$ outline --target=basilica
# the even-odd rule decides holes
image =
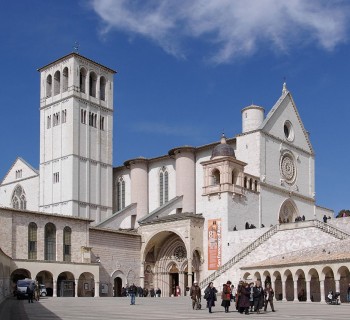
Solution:
[[[350,279],[350,218],[330,219],[326,222],[321,217],[333,217],[333,211],[317,205],[315,199],[315,155],[308,132],[304,126],[293,98],[285,83],[274,105],[266,113],[264,108],[253,104],[243,108],[240,115],[242,122],[242,131],[233,137],[218,136],[218,140],[201,146],[175,146],[167,153],[154,158],[127,159],[121,166],[113,167],[113,154],[114,70],[77,53],[70,53],[40,68],[40,164],[31,165],[19,156],[0,183],[0,300],[11,294],[17,280],[26,277],[36,279],[48,288],[48,294],[54,297],[67,296],[120,296],[123,288],[133,283],[143,288],[160,288],[163,296],[186,295],[188,287],[196,280],[203,289],[211,280],[218,288],[229,279],[235,284],[240,280],[270,282],[276,293],[275,299],[285,301],[298,301],[299,292],[305,292],[305,301],[324,302],[328,291],[340,291],[342,301],[346,301],[346,289]]]

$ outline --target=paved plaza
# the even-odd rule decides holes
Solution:
[[[276,311],[274,314],[270,311],[260,314],[242,315],[232,310],[229,314],[225,313],[219,302],[214,309],[214,313],[209,314],[207,309],[197,310],[192,310],[190,299],[186,297],[179,298],[136,298],[136,305],[131,307],[129,298],[45,298],[31,304],[24,300],[19,301],[14,298],[8,299],[0,305],[0,320],[20,320],[61,319],[80,320],[99,319],[103,320],[116,319],[138,319],[142,320],[171,319],[230,319],[234,318],[239,319],[256,319],[260,318],[265,320],[272,319],[349,319],[350,309],[350,304],[343,304],[338,306],[316,303],[275,302]]]

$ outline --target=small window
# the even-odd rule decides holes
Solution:
[[[104,131],[104,117],[102,116],[100,116],[100,130]]]
[[[59,183],[60,179],[59,178],[59,172],[57,172],[53,174],[53,181],[54,185],[55,183]]]
[[[49,116],[47,116],[47,129],[50,129],[51,127],[51,115]]]
[[[214,169],[216,170],[213,170],[212,175],[212,185],[220,185],[220,171],[218,169]]]
[[[61,113],[62,115],[61,114],[62,123],[66,123],[67,117],[67,113],[66,108],[64,111],[63,109]]]
[[[56,229],[55,225],[51,223],[47,223],[45,226],[45,241],[44,256],[45,260],[51,261],[55,261],[56,259]]]
[[[169,175],[167,170],[166,167],[162,167],[162,168],[159,173],[159,202],[160,206],[161,206],[169,201]]]
[[[286,121],[284,124],[284,132],[285,138],[289,141],[293,141],[294,139],[294,132],[293,127],[290,121]]]
[[[117,189],[117,202],[118,200],[117,206],[117,210],[119,211],[125,208],[125,182],[123,178],[121,176],[118,180]]]
[[[24,189],[20,186],[22,185],[17,185],[14,190],[12,196],[11,202],[14,209],[19,209],[26,210],[26,195]]]
[[[86,110],[81,109],[81,122],[82,124],[86,124]]]
[[[64,261],[69,262],[71,261],[71,234],[72,232],[70,227],[66,226],[63,231],[63,250],[64,258],[63,256]]]
[[[54,113],[53,116],[53,126],[56,126],[60,124],[60,112],[56,112],[58,113]]]
[[[16,174],[15,172],[16,176],[16,179],[18,179],[22,178],[22,169],[16,170]]]

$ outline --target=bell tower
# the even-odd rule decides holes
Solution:
[[[40,182],[39,205],[40,211],[82,217],[92,219],[97,223],[112,214],[112,169],[113,139],[113,84],[115,71],[77,53],[71,53],[39,69],[40,75]]]

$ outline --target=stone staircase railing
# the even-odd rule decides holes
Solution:
[[[347,233],[335,227],[321,221],[317,220],[313,220],[314,224],[314,226],[327,233],[334,236],[336,238],[341,240],[348,239],[350,236],[350,234]]]
[[[271,227],[267,232],[263,234],[249,245],[214,272],[206,278],[199,283],[200,287],[203,288],[207,286],[211,281],[213,281],[229,269],[235,264],[241,260],[256,248],[264,242],[270,238],[280,230],[282,225],[276,225]],[[304,222],[298,226],[293,223],[288,224],[294,228],[305,227],[306,225],[310,226],[314,226],[322,231],[327,233],[333,236],[338,239],[342,240],[350,238],[350,234],[328,224],[318,220],[311,220]]]
[[[199,286],[202,288],[206,287],[209,283],[213,281],[217,278],[222,274],[228,270],[235,264],[241,260],[251,252],[276,233],[277,233],[279,225],[276,225],[272,227],[249,245],[223,265],[217,270],[210,275],[199,283]]]

